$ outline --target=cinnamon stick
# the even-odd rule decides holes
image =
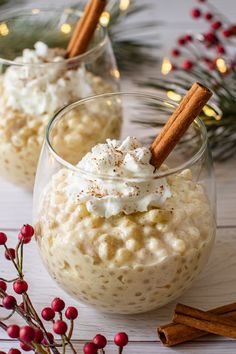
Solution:
[[[180,304],[177,304],[173,317],[173,322],[178,323],[201,330],[206,332],[228,337],[236,339],[236,322],[231,319],[227,318],[222,318],[222,316],[215,314],[211,312],[207,312],[191,307]]]
[[[85,52],[98,24],[100,17],[106,5],[106,0],[90,0],[85,10],[84,14],[77,25],[75,30],[75,34],[73,34],[70,42],[67,49],[67,57],[71,58],[81,54]]]
[[[68,45],[67,50],[67,56],[69,56],[69,54],[72,50],[73,48],[76,44],[77,38],[79,35],[83,26],[84,26],[85,20],[86,20],[88,16],[90,11],[91,11],[91,8],[93,1],[94,0],[90,1],[89,1],[86,6],[82,16],[80,19],[77,23],[74,30],[71,38]]]
[[[212,92],[208,88],[204,86],[199,83],[194,83],[193,85],[186,95],[182,100],[177,108],[171,116],[154,141],[150,147],[152,154],[151,160],[151,164],[158,168],[165,160],[189,127],[193,121],[200,113],[202,109],[212,95]]]
[[[172,346],[186,342],[200,337],[210,333],[194,328],[182,324],[172,323],[174,322],[164,325],[158,327],[157,332],[160,339],[163,345],[168,346]],[[230,318],[236,320],[236,302],[229,304],[223,306],[212,309],[209,311],[215,314],[218,314],[224,317]]]

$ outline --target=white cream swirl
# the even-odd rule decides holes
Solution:
[[[4,94],[7,106],[22,111],[27,114],[38,115],[45,113],[53,113],[61,107],[75,100],[89,96],[93,93],[88,81],[84,67],[80,66],[77,70],[69,70],[63,56],[64,50],[55,48],[51,50],[44,42],[36,42],[34,50],[26,49],[23,50],[22,56],[15,58],[14,62],[17,64],[8,67],[3,77]],[[16,65],[18,64],[27,64],[25,65]]]
[[[94,147],[91,152],[87,153],[77,165],[79,168],[89,173],[89,177],[86,177],[81,174],[76,175],[75,172],[71,172],[68,185],[66,192],[70,197],[75,196],[79,202],[85,202],[89,212],[107,218],[122,212],[128,214],[147,211],[151,207],[160,207],[171,194],[169,186],[165,178],[155,178],[154,168],[150,163],[151,154],[149,149],[142,146],[140,142],[134,137],[127,137],[123,142],[116,140],[107,139],[105,144],[99,144]],[[112,178],[100,178],[98,174],[108,175]],[[120,179],[115,179],[115,177],[120,177]]]

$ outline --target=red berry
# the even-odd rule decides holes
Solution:
[[[44,338],[44,336],[42,330],[39,328],[35,328],[34,331],[35,332],[34,337],[34,342],[37,343],[41,343]]]
[[[0,351],[0,354],[6,354],[6,352]],[[11,352],[9,350],[8,354]],[[10,350],[11,350],[11,349],[10,348]]]
[[[9,310],[14,308],[16,304],[16,300],[15,297],[14,297],[10,295],[5,295],[7,296],[4,296],[2,300],[2,304],[4,308],[9,309]]]
[[[88,342],[90,343],[86,343],[83,348],[83,350],[84,354],[97,354],[97,349],[96,345],[92,342]]]
[[[232,31],[229,29],[225,30],[223,30],[222,33],[222,35],[226,38],[230,37],[232,35]]]
[[[189,42],[190,42],[194,39],[193,38],[190,34],[186,34],[188,35],[185,35],[185,40]]]
[[[15,348],[11,348],[8,352],[8,354],[21,354],[21,351]],[[2,353],[1,351],[0,354]]]
[[[65,308],[65,304],[63,300],[59,298],[55,298],[52,302],[51,305],[52,309],[56,312],[60,312],[61,311]]]
[[[213,17],[212,13],[208,12],[206,14],[205,12],[204,18],[209,21],[212,19],[213,19]]]
[[[34,234],[34,229],[31,225],[27,224],[25,224],[21,229],[21,231],[20,231],[23,236],[28,237],[32,237]]]
[[[48,332],[47,331],[48,339],[48,340],[44,338],[42,341],[42,344],[46,345],[51,344],[54,342],[54,337],[52,333]],[[48,342],[49,340],[49,344]]]
[[[63,320],[59,320],[55,322],[53,326],[53,330],[56,334],[60,335],[64,335],[65,334],[67,330],[67,326],[66,322],[62,321]]]
[[[174,57],[178,57],[180,55],[180,51],[176,48],[175,48],[171,51],[171,55]]]
[[[181,46],[186,44],[186,42],[185,38],[181,37],[177,39],[177,43]]]
[[[70,306],[72,307],[68,307],[65,312],[65,315],[67,319],[72,320],[76,319],[78,316],[78,310],[74,307]]]
[[[25,351],[31,351],[33,348],[25,343],[20,342],[20,346],[22,350],[23,349]]]
[[[114,342],[117,346],[122,347],[126,346],[128,343],[128,337],[126,333],[122,332],[118,333],[117,333],[114,338]]]
[[[197,8],[195,8],[191,10],[191,16],[194,18],[199,18],[201,15],[201,10]]]
[[[191,70],[193,66],[193,63],[189,60],[185,59],[187,60],[184,60],[182,64],[182,68],[185,70]]]
[[[225,52],[225,48],[223,46],[219,45],[216,47],[216,49],[217,53],[222,54],[226,53]]]
[[[25,244],[27,244],[31,241],[31,237],[27,236],[23,236],[22,233],[19,233],[18,236],[19,241]]]
[[[217,38],[215,34],[212,32],[208,32],[204,34],[204,37],[206,41],[212,44],[212,43],[217,42]]]
[[[217,22],[213,22],[211,25],[212,29],[217,30],[220,28],[221,28],[222,24],[220,21],[215,21]]]
[[[106,337],[102,336],[104,335],[98,334],[93,338],[93,343],[95,344],[98,349],[102,349],[106,346],[107,342],[107,341]]]
[[[11,338],[18,338],[19,336],[20,327],[17,325],[10,325],[9,327],[8,325],[7,332],[8,336]]]
[[[48,321],[52,320],[55,316],[55,313],[53,309],[49,307],[47,307],[43,309],[41,313],[42,318],[47,321]]]
[[[0,280],[0,290],[4,291],[4,293],[7,289],[7,286],[6,282],[5,282],[2,280]]]
[[[0,233],[0,245],[4,245],[7,241],[7,237],[5,233],[1,232]]]
[[[20,279],[16,281],[15,281],[13,285],[13,288],[16,293],[19,294],[25,293],[28,289],[28,285],[26,281]]]
[[[15,249],[11,248],[7,248],[9,249],[5,250],[5,258],[8,260],[15,259],[16,255]]]
[[[27,325],[25,326],[20,329],[19,336],[20,340],[24,342],[29,343],[34,340],[35,333],[34,328],[31,327]]]

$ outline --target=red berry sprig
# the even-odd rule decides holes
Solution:
[[[0,297],[3,308],[9,313],[4,319],[0,320],[0,326],[8,335],[10,339],[19,340],[21,349],[25,352],[33,351],[39,354],[61,354],[59,349],[61,347],[63,354],[68,346],[74,354],[77,354],[71,339],[73,332],[74,322],[78,316],[78,310],[73,306],[66,307],[65,302],[61,299],[57,297],[52,300],[51,305],[43,308],[41,312],[41,317],[36,311],[28,294],[28,290],[29,286],[27,282],[24,278],[23,265],[23,246],[28,244],[31,241],[35,231],[31,225],[25,224],[21,229],[18,235],[18,242],[15,248],[9,248],[7,244],[8,238],[5,233],[0,232],[0,245],[4,250],[5,258],[12,263],[17,272],[17,278],[9,280],[0,277]],[[105,353],[104,349],[107,344],[107,339],[101,334],[97,334],[91,342],[85,344],[84,349],[84,354],[90,354]],[[13,323],[7,324],[3,321],[8,321],[16,313],[25,320],[26,324],[21,327]],[[45,329],[44,321],[51,324],[52,331],[61,339],[55,341],[53,334]],[[119,353],[121,353],[123,348],[128,342],[122,341],[116,343],[119,347]],[[19,349],[11,348],[7,354],[20,354],[22,353]],[[19,303],[13,295],[9,292],[10,288],[16,294],[21,297]],[[7,282],[12,283],[12,287],[7,287]],[[6,354],[1,351],[0,354]]]
[[[187,72],[194,72],[194,75],[199,75],[199,72],[208,73],[209,79],[213,86],[215,81],[219,79],[219,77],[226,76],[227,74],[235,72],[235,61],[231,55],[231,59],[224,60],[225,68],[222,70],[218,68],[217,60],[223,56],[225,59],[228,52],[227,45],[231,39],[235,39],[236,35],[236,25],[231,23],[217,11],[210,4],[207,0],[199,0],[198,3],[205,7],[194,7],[191,11],[191,17],[196,20],[204,20],[208,25],[208,30],[204,31],[201,35],[193,36],[190,34],[186,34],[176,39],[176,45],[171,51],[172,61],[172,67],[171,71],[181,70]],[[206,54],[209,58],[209,62],[205,61]],[[181,62],[176,62],[178,60]]]

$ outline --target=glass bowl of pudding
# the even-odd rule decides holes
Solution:
[[[3,13],[0,17],[1,34],[0,43],[0,61],[1,65],[0,84],[0,175],[14,183],[32,190],[36,171],[37,163],[45,133],[45,128],[53,114],[64,106],[85,97],[107,92],[116,91],[119,87],[119,74],[111,45],[105,28],[98,26],[88,50],[83,54],[73,58],[65,59],[66,48],[76,23],[82,14],[80,11],[67,9],[63,10],[47,10],[34,9],[15,12]],[[106,120],[103,115],[100,120],[92,121],[89,115],[81,112],[80,122],[72,116],[63,128],[67,131],[67,140],[63,140],[63,145],[74,140],[74,149],[80,151],[81,157],[91,149],[94,144],[101,142],[101,131],[103,132],[102,138],[118,137],[121,123],[119,117],[115,117],[109,131],[105,131]],[[73,114],[77,114],[75,109]],[[74,125],[75,120],[78,125]],[[76,144],[74,139],[76,134]]]
[[[56,114],[48,126],[37,171],[34,193],[34,223],[37,242],[40,254],[49,273],[64,290],[77,300],[84,302],[106,312],[125,314],[146,312],[162,306],[180,296],[192,283],[201,271],[209,258],[215,238],[215,191],[211,157],[207,143],[207,133],[204,125],[199,118],[195,120],[161,167],[156,171],[150,163],[151,154],[149,148],[151,142],[176,107],[175,103],[149,95],[138,93],[110,93],[84,99],[66,107]],[[73,110],[90,110],[98,105],[104,108],[98,114],[108,116],[107,125],[111,121],[114,111],[122,112],[123,125],[120,139],[107,139],[105,143],[96,145],[81,160],[79,150],[76,164],[70,152],[54,143],[56,138],[60,133],[60,128],[69,118]]]

